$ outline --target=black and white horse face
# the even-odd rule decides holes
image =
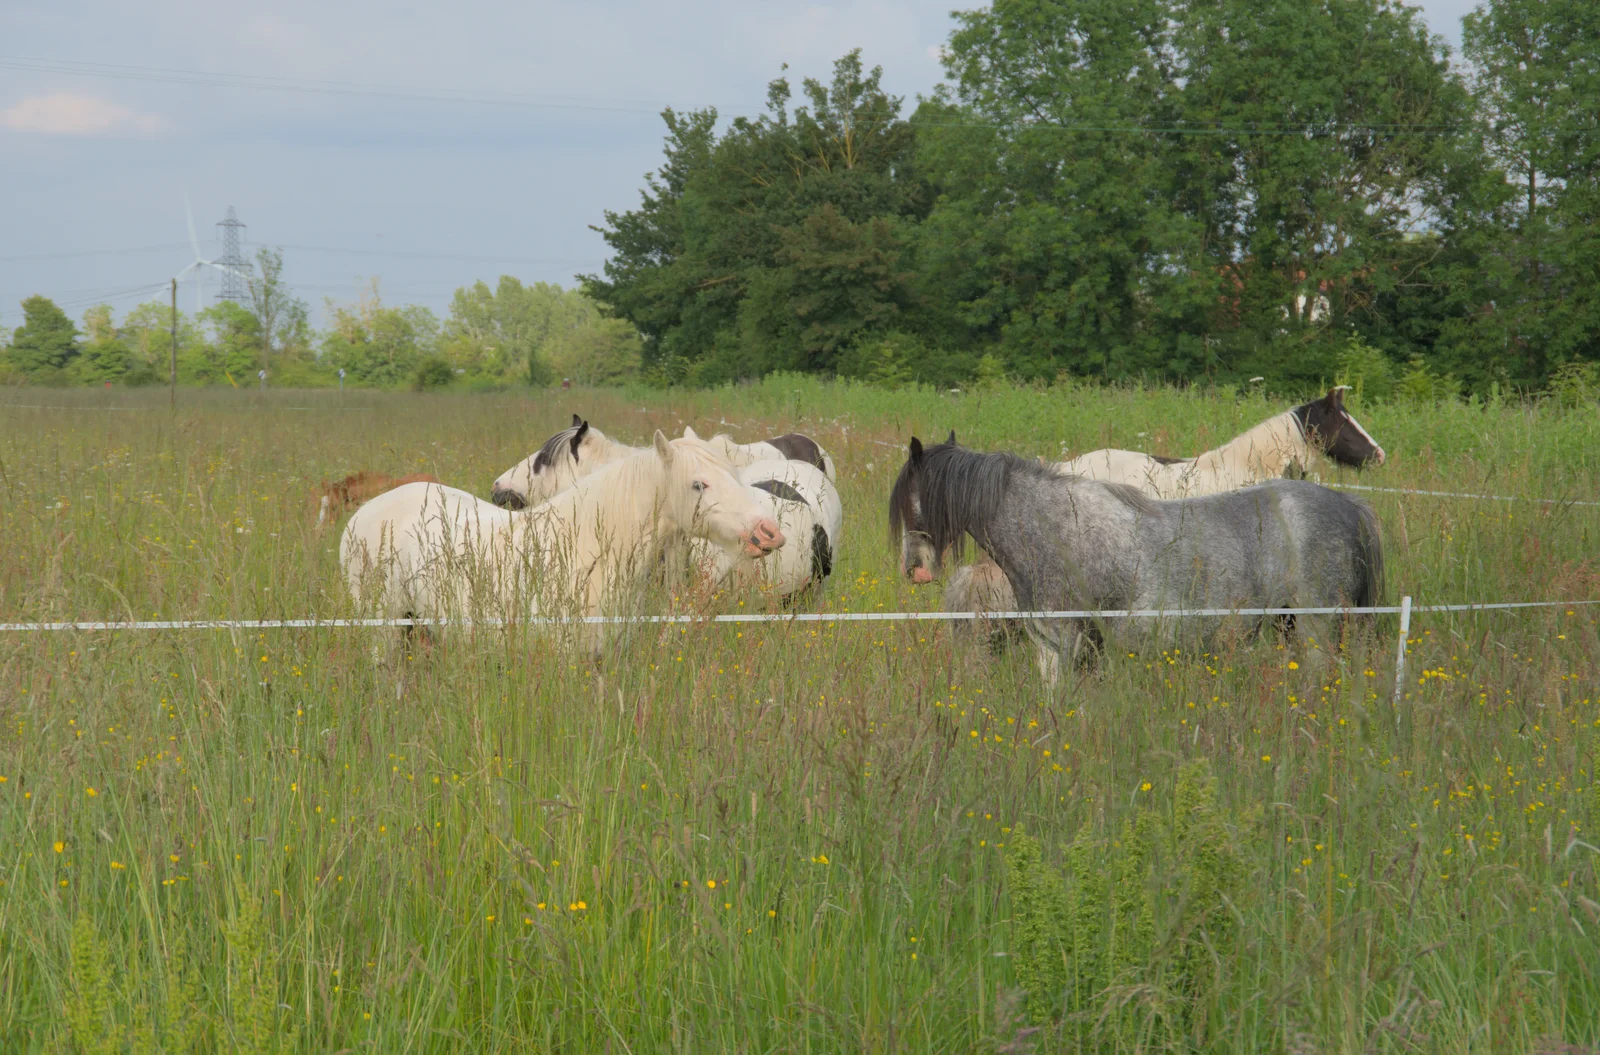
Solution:
[[[512,510],[520,510],[543,501],[571,484],[578,477],[577,466],[584,448],[593,444],[597,433],[590,429],[588,422],[574,413],[572,426],[555,433],[532,455],[495,480],[491,492],[491,500],[495,505]]]
[[[1338,464],[1356,468],[1384,464],[1386,457],[1385,451],[1346,409],[1343,399],[1347,386],[1334,387],[1324,398],[1295,407],[1293,411],[1308,442]]]

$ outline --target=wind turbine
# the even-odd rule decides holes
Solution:
[[[196,272],[195,276],[195,314],[198,315],[203,306],[203,292],[200,273],[202,269],[209,268],[222,273],[230,273],[248,282],[252,276],[215,260],[209,260],[202,257],[192,216],[192,211],[186,193],[185,198],[186,216],[189,238],[194,260],[174,277],[173,282],[180,281],[192,271]]]

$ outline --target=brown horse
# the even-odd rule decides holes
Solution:
[[[316,526],[320,531],[351,507],[360,505],[378,495],[401,485],[418,482],[425,483],[439,483],[437,477],[424,473],[395,477],[382,473],[359,471],[336,482],[324,483],[315,496],[317,512]]]

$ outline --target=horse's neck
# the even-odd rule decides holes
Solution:
[[[599,448],[590,458],[599,465],[607,465],[640,453],[646,448],[635,448],[612,439],[608,437],[602,436]]]
[[[527,530],[539,534],[545,543],[567,542],[589,557],[597,556],[602,531],[610,538],[630,538],[654,533],[656,504],[661,488],[660,474],[651,472],[648,465],[628,464],[627,457],[576,481],[573,486],[532,510],[523,522]]]
[[[1309,464],[1314,453],[1292,411],[1287,411],[1261,423],[1225,444],[1194,458],[1193,472],[1227,477],[1234,485],[1244,485],[1282,476],[1291,463]]]
[[[757,459],[753,453],[753,445],[744,445],[736,443],[728,434],[717,434],[708,445],[733,466],[740,468],[752,463]]]

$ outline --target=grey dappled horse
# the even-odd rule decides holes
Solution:
[[[1383,563],[1378,521],[1367,505],[1314,483],[1283,479],[1220,494],[1166,501],[1151,499],[1131,487],[1067,475],[1008,453],[982,453],[958,446],[953,431],[948,442],[924,448],[916,438],[890,497],[890,532],[901,540],[902,571],[915,581],[930,582],[946,549],[960,550],[967,533],[1001,566],[1023,611],[1221,608],[1360,607],[1376,604],[1382,589]],[[1168,621],[1142,618],[1100,622],[1088,619],[1027,620],[1027,632],[1038,648],[1041,673],[1054,682],[1060,660],[1082,658],[1085,647],[1109,636],[1122,646],[1137,647],[1151,640],[1211,640],[1225,618]],[[1302,620],[1295,629],[1330,628],[1336,617]],[[1246,617],[1246,630],[1258,631],[1265,620]]]

